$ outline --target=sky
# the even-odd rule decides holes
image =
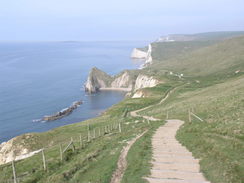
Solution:
[[[183,33],[193,33],[217,31],[239,31],[244,30],[244,0],[0,0],[0,41],[102,41],[109,40],[154,40],[163,35]]]

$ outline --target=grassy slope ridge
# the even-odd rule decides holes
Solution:
[[[152,69],[159,68],[164,68],[164,69],[183,73],[187,75],[194,76],[206,76],[212,74],[218,74],[218,72],[225,72],[223,73],[233,72],[236,70],[244,68],[244,64],[243,60],[244,54],[244,36],[240,37],[234,38],[227,40],[202,48],[193,51],[189,53],[183,54],[163,61],[159,61],[152,66]],[[157,51],[160,52],[160,50]]]

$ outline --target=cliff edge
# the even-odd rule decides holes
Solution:
[[[144,68],[151,64],[153,60],[152,57],[152,46],[150,43],[148,46],[143,49],[138,48],[134,48],[131,54],[131,58],[134,59],[143,59],[145,61],[143,65],[142,64],[141,68]]]

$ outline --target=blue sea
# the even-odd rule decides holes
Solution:
[[[133,48],[145,45],[145,42],[62,42],[6,43],[2,42],[0,45],[0,142],[6,141],[13,137],[30,132],[40,132],[47,131],[53,128],[85,120],[97,116],[106,109],[122,100],[125,96],[125,92],[113,91],[105,91],[90,95],[85,93],[84,86],[87,76],[91,68],[95,66],[113,75],[125,69],[131,69],[138,68],[141,62],[133,62],[130,58],[130,54]],[[70,106],[74,102],[82,99],[83,104],[69,115],[59,120],[47,122],[34,122],[39,119],[46,115],[50,115]]]

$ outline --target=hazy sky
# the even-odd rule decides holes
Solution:
[[[153,40],[162,35],[173,33],[190,33],[212,31],[235,30],[244,30],[244,0],[0,0],[0,40],[24,41],[69,40]]]

